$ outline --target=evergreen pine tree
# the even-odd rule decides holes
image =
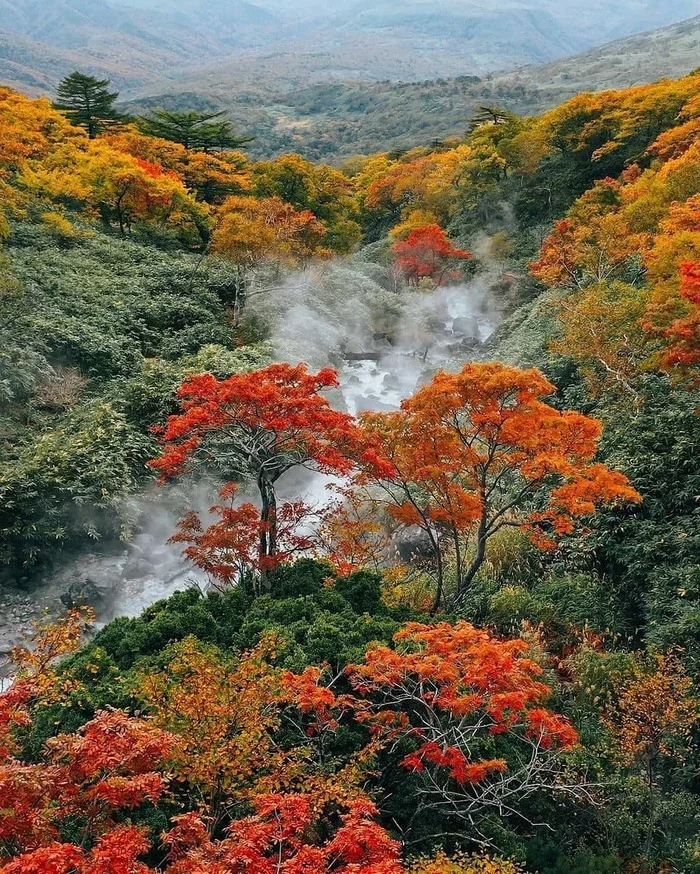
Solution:
[[[231,122],[222,118],[225,112],[205,113],[195,111],[177,112],[160,109],[154,109],[149,118],[141,118],[138,123],[141,130],[146,134],[178,143],[189,149],[197,149],[205,152],[241,148],[254,139],[235,135]]]
[[[64,112],[73,125],[84,127],[91,139],[108,126],[124,121],[125,117],[113,107],[119,92],[109,92],[109,79],[103,80],[75,71],[63,79],[57,87],[58,100],[54,105],[56,109]]]

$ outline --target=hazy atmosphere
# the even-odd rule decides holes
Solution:
[[[700,874],[700,0],[402,0],[0,0],[0,874]]]

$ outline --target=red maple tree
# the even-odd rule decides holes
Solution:
[[[400,764],[422,777],[421,797],[424,805],[478,827],[478,821],[491,812],[517,813],[519,801],[544,788],[556,789],[561,775],[560,754],[575,747],[578,735],[568,720],[545,706],[551,690],[542,680],[543,669],[528,656],[529,644],[522,639],[500,640],[462,620],[454,625],[443,623],[432,626],[409,622],[394,638],[396,647],[378,646],[369,650],[364,663],[347,668],[353,688],[362,696],[355,713],[393,750],[411,740],[415,749],[403,758]]]
[[[664,357],[664,363],[669,368],[685,370],[700,363],[700,262],[689,262],[681,265],[682,283],[680,293],[683,300],[688,305],[689,311],[685,316],[679,318],[664,332],[669,345]]]
[[[169,542],[189,544],[183,552],[192,562],[205,571],[214,579],[226,585],[241,582],[249,571],[256,575],[270,571],[299,554],[315,548],[314,539],[303,531],[302,525],[312,512],[303,502],[286,502],[275,509],[276,539],[277,551],[273,554],[262,554],[260,548],[261,537],[269,535],[270,521],[262,521],[259,508],[248,502],[236,506],[239,487],[234,483],[229,483],[220,492],[220,498],[228,503],[210,507],[210,513],[217,515],[218,520],[207,527],[203,526],[200,516],[195,512],[188,513],[179,523],[179,530]]]
[[[470,252],[455,247],[439,225],[433,224],[417,228],[410,233],[406,239],[396,242],[391,249],[399,268],[409,282],[415,283],[424,278],[431,278],[438,286],[454,275],[454,270],[459,262],[473,258]]]
[[[249,872],[253,874],[326,874],[331,871],[340,874],[403,874],[404,870],[399,857],[400,846],[375,822],[376,808],[369,800],[354,802],[342,816],[341,825],[327,842],[315,841],[308,836],[318,833],[322,818],[307,796],[297,794],[272,794],[256,798],[254,815],[232,823],[224,840],[213,841],[209,838],[206,825],[196,814],[188,814],[175,820],[176,826],[165,838],[171,847],[172,864],[167,868],[168,874],[199,874],[203,872]]]
[[[166,479],[204,466],[219,471],[227,482],[244,479],[254,482],[259,493],[261,505],[257,524],[258,562],[263,587],[267,587],[269,570],[278,559],[280,552],[280,513],[277,506],[276,483],[283,474],[297,466],[329,474],[347,474],[352,467],[346,448],[357,439],[354,421],[350,415],[334,411],[321,391],[338,386],[337,373],[329,368],[311,375],[304,365],[275,364],[259,371],[220,380],[210,374],[195,376],[183,383],[178,392],[183,412],[171,417],[160,433],[165,451],[150,464]],[[252,523],[250,508],[238,511],[242,518],[230,521]],[[219,537],[223,532],[220,526],[215,533]],[[193,530],[202,543],[201,533]]]

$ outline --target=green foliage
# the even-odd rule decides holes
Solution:
[[[86,403],[67,415],[60,423],[26,442],[14,459],[0,463],[0,561],[4,564],[30,565],[39,562],[46,548],[69,545],[86,537],[95,540],[108,536],[120,536],[127,517],[122,514],[124,500],[134,491],[143,477],[145,463],[153,451],[152,440],[130,428],[124,416],[106,402],[95,400]]]
[[[100,80],[92,76],[75,71],[61,80],[57,87],[57,101],[54,105],[56,109],[63,111],[72,124],[84,128],[91,139],[110,126],[124,121],[124,116],[115,109],[114,105],[119,95],[118,92],[109,92],[109,79]]]
[[[187,149],[200,150],[204,152],[239,149],[252,142],[253,138],[236,136],[231,122],[225,119],[225,111],[207,113],[195,111],[176,112],[163,109],[152,109],[150,117],[138,119],[138,126],[146,134],[183,145]]]
[[[0,559],[5,566],[32,565],[50,557],[55,550],[80,543],[81,538],[102,539],[127,535],[131,521],[127,499],[149,475],[145,464],[156,448],[148,429],[176,410],[176,388],[188,374],[209,370],[221,378],[264,365],[268,351],[261,347],[238,347],[226,322],[227,267],[213,259],[200,266],[195,256],[115,238],[93,231],[76,239],[68,249],[38,226],[18,225],[10,241],[0,283],[0,340],[0,405],[6,410],[1,431],[9,441],[0,447]]]
[[[625,514],[602,514],[594,525],[591,538],[579,546],[590,556],[618,593],[632,622],[647,641],[660,647],[682,646],[696,665],[700,630],[700,456],[698,450],[698,411],[700,400],[698,393],[672,387],[664,377],[649,377],[645,385],[643,403],[637,415],[631,417],[613,407],[606,409],[606,429],[602,448],[603,458],[624,470],[645,498],[642,504]]]
[[[295,669],[313,664],[329,663],[337,669],[362,656],[370,641],[388,642],[399,626],[399,621],[391,611],[379,605],[372,616],[363,609],[367,603],[378,604],[380,578],[365,572],[355,574],[346,579],[337,579],[328,565],[307,559],[282,567],[273,572],[272,594],[254,600],[240,587],[222,593],[214,591],[203,596],[198,588],[190,588],[148,608],[136,619],[118,618],[97,634],[80,659],[91,661],[91,652],[104,653],[108,664],[116,664],[121,671],[131,669],[140,659],[154,657],[171,643],[193,636],[204,642],[213,643],[224,649],[246,650],[255,646],[266,631],[275,630],[287,644],[279,656],[281,663]]]
[[[132,692],[140,673],[149,666],[165,663],[170,645],[189,637],[234,653],[252,649],[266,632],[276,632],[282,642],[275,659],[280,666],[299,671],[310,665],[327,664],[336,675],[350,662],[361,660],[370,642],[388,643],[406,616],[380,607],[373,616],[352,605],[353,597],[373,601],[381,583],[377,576],[361,572],[343,580],[334,576],[329,566],[309,559],[275,570],[273,594],[254,600],[241,588],[203,595],[198,588],[189,588],[147,608],[138,618],[118,618],[99,631],[89,643],[62,664],[61,673],[71,691],[62,703],[38,709],[24,740],[25,747],[36,756],[47,738],[60,732],[74,730],[91,718],[97,710],[107,707],[135,708]]]

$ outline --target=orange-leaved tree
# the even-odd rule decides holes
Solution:
[[[356,714],[395,751],[410,741],[414,748],[400,763],[419,776],[418,805],[468,823],[478,833],[480,821],[491,813],[518,815],[522,802],[535,793],[560,788],[573,793],[585,793],[585,787],[562,782],[562,754],[577,745],[577,733],[567,719],[547,708],[546,700],[552,690],[541,680],[542,668],[526,654],[530,646],[522,639],[502,641],[462,620],[455,625],[444,623],[432,626],[411,622],[395,635],[395,647],[378,646],[368,651],[364,664],[348,667],[351,683],[360,696]]]
[[[313,874],[401,874],[405,870],[400,861],[400,847],[375,820],[376,808],[369,800],[354,802],[341,817],[341,823],[327,841],[317,837],[332,827],[303,794],[271,794],[255,799],[255,814],[232,824],[226,837],[217,841],[210,840],[202,820],[191,814],[177,818],[175,828],[165,837],[171,848],[172,864],[166,869],[171,874],[201,874],[205,872],[249,872],[253,874]]]
[[[692,680],[677,656],[672,653],[658,656],[650,666],[638,660],[631,674],[607,709],[604,720],[617,746],[623,762],[634,769],[641,768],[647,785],[648,797],[648,815],[642,871],[648,871],[656,827],[659,819],[657,779],[662,759],[683,761],[692,743],[693,728],[700,723],[700,700],[694,693]]]
[[[209,374],[192,377],[181,386],[178,393],[184,411],[171,417],[161,433],[164,450],[161,456],[150,464],[166,479],[203,467],[219,471],[227,482],[242,478],[255,482],[262,505],[257,519],[258,561],[263,588],[269,583],[269,571],[280,560],[279,519],[275,486],[280,477],[293,468],[300,467],[328,474],[347,474],[351,468],[346,447],[356,440],[356,428],[351,416],[333,410],[321,391],[338,386],[337,375],[332,369],[325,369],[316,374],[309,373],[304,365],[276,364],[250,374],[233,376],[221,381]]]
[[[439,225],[434,224],[417,228],[411,231],[405,240],[398,240],[391,249],[399,268],[409,282],[415,283],[424,278],[429,278],[437,285],[441,285],[449,278],[454,278],[456,268],[460,262],[471,259],[473,255],[465,250],[455,247]]]
[[[554,537],[573,532],[577,520],[592,515],[601,504],[641,500],[624,475],[594,462],[602,424],[577,412],[556,410],[542,399],[553,393],[555,388],[538,370],[521,370],[498,363],[470,363],[458,373],[439,372],[431,383],[403,402],[400,412],[364,414],[361,421],[367,446],[356,483],[404,527],[420,526],[431,544],[438,573],[438,603],[442,594],[443,579],[442,548],[448,539],[455,550],[458,600],[484,563],[488,540],[506,526],[526,530],[541,548],[554,548]],[[464,539],[471,539],[471,552],[463,550]]]
[[[227,199],[219,210],[217,227],[213,237],[213,250],[244,268],[254,266],[263,260],[294,264],[307,261],[313,257],[322,257],[329,253],[321,247],[327,229],[310,210],[301,211],[277,197],[258,199],[251,197],[234,196]]]
[[[363,496],[360,491],[350,485],[336,489],[339,499],[330,504],[320,513],[314,537],[317,547],[333,566],[338,575],[347,576],[360,569],[368,569],[378,573],[384,566],[391,550],[391,538],[372,501]]]
[[[668,345],[663,358],[665,367],[670,370],[676,370],[687,376],[700,362],[700,262],[689,262],[681,265],[682,282],[680,293],[681,301],[687,306],[687,313],[674,321],[665,331],[665,338]]]
[[[275,755],[273,735],[281,723],[277,705],[281,693],[278,674],[267,661],[274,648],[274,641],[269,639],[239,658],[228,661],[216,647],[207,647],[192,637],[171,647],[169,663],[161,670],[148,672],[140,678],[137,694],[152,715],[154,725],[178,736],[178,754],[172,766],[174,776],[189,787],[189,795],[198,799],[198,810],[207,817],[211,829],[216,830],[224,813],[224,803],[235,797],[242,801],[251,798],[271,769],[282,764]]]
[[[251,273],[262,264],[294,266],[306,264],[313,259],[327,258],[331,252],[325,247],[326,227],[311,210],[300,210],[276,196],[262,199],[250,196],[231,196],[217,209],[217,224],[211,239],[211,251],[231,262],[236,269],[236,287],[233,308],[234,324],[238,320],[247,296],[251,293],[250,282]]]
[[[327,752],[331,736],[337,731],[345,705],[322,681],[323,671],[311,667],[301,674],[280,670],[270,665],[283,641],[269,632],[253,650],[230,659],[217,649],[189,637],[170,648],[171,659],[163,669],[141,676],[137,693],[148,709],[156,726],[177,736],[177,753],[171,766],[174,777],[184,786],[213,834],[230,816],[231,803],[252,803],[255,798],[271,792],[303,792],[318,808],[327,803],[348,804],[364,796],[361,787],[373,745],[358,753],[351,764],[335,759]]]

